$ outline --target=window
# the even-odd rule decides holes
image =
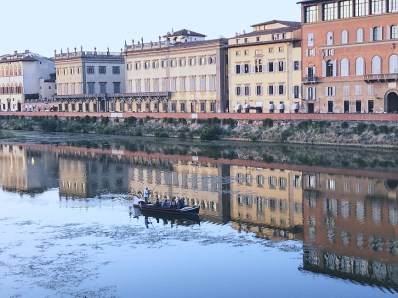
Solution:
[[[244,73],[247,74],[249,73],[250,68],[249,64],[244,64]]]
[[[268,72],[274,72],[274,62],[269,62],[268,65]]]
[[[113,85],[114,93],[117,94],[121,93],[121,88],[120,90],[121,83],[119,82],[113,82]]]
[[[181,102],[180,105],[180,111],[182,112],[186,112],[186,103],[185,102]]]
[[[278,71],[283,72],[285,69],[284,65],[285,65],[284,61],[279,61],[278,64]]]
[[[136,87],[135,89],[137,93],[140,93],[141,91],[141,79],[136,79],[135,82],[135,87]]]
[[[386,12],[386,0],[372,0],[371,3],[371,10],[372,14],[381,14]]]
[[[87,83],[88,89],[88,94],[95,94],[95,83],[93,82],[89,82]]]
[[[204,113],[205,111],[206,113],[206,103],[202,101],[201,103],[200,101],[200,111]]]
[[[295,71],[300,70],[300,61],[294,61],[293,66],[293,68]]]
[[[87,74],[94,74],[95,73],[94,66],[87,66]]]
[[[349,62],[348,58],[344,58],[341,60],[340,67],[341,71],[340,75],[343,76],[349,76]]]
[[[170,78],[170,89],[168,89],[172,92],[176,92],[177,84],[177,78],[173,77],[174,78]]]
[[[215,56],[212,56],[208,57],[208,63],[209,65],[217,63],[216,62],[216,57]]]
[[[327,38],[326,42],[328,46],[333,45],[334,41],[334,39],[333,32],[328,32],[327,34]]]
[[[199,88],[201,89],[198,91],[206,91],[206,76],[200,76],[199,78],[200,84]]]
[[[106,92],[106,82],[101,82],[99,83],[100,87],[100,93],[105,94]]]
[[[244,95],[249,96],[250,94],[250,86],[249,85],[245,85],[244,88]]]
[[[236,74],[240,74],[241,72],[241,65],[237,64],[239,65],[236,65],[235,70],[236,68]]]
[[[216,103],[215,102],[211,102],[210,105],[210,111],[214,113],[215,111],[216,113]]]
[[[112,73],[115,74],[120,74],[120,66],[113,66],[112,69]]]
[[[362,28],[358,28],[356,32],[356,35],[357,43],[363,43],[364,41],[364,29]]]
[[[209,78],[209,90],[211,91],[215,91],[216,89],[216,75],[210,75]]]
[[[241,86],[237,86],[236,89],[236,95],[239,96],[241,95]]]
[[[345,18],[349,18],[353,16],[352,5],[352,0],[348,0],[350,1],[340,1],[339,4],[340,18],[343,19]]]
[[[328,95],[326,96],[335,96],[336,94],[336,88],[334,87],[326,87],[326,92],[324,92]]]
[[[317,5],[311,5],[313,6],[309,6],[305,7],[304,12],[305,15],[303,16],[305,17],[304,22],[307,23],[313,23],[318,21],[318,10]]]
[[[355,74],[356,76],[360,76],[365,75],[365,61],[363,57],[359,57],[356,59]]]
[[[256,95],[259,96],[263,95],[263,89],[262,85],[257,85],[256,88]]]
[[[348,32],[347,30],[343,30],[341,36],[341,43],[343,44],[347,44],[348,42]]]
[[[150,69],[150,61],[144,61],[144,69]]]
[[[383,36],[382,31],[383,31],[382,29],[384,28],[380,27],[375,27],[371,28],[370,42],[371,41],[381,41]]]
[[[335,62],[337,61],[327,60],[325,63],[325,76],[327,77],[331,77],[336,76],[335,72],[336,68],[335,67]]]
[[[281,85],[278,85],[278,94],[281,95],[285,94],[285,86],[283,84],[279,84]]]
[[[326,21],[333,20],[337,19],[337,2],[333,3],[328,3],[323,5],[323,20]]]
[[[389,39],[398,39],[398,25],[393,25],[389,27],[389,30],[388,34]]]
[[[395,55],[390,56],[389,61],[389,73],[392,74],[397,74],[398,72],[398,55],[394,54]]]
[[[295,99],[296,99],[300,97],[300,86],[294,86],[293,89],[293,94]]]
[[[186,65],[186,59],[184,58],[180,58],[179,61],[179,66],[181,67],[185,67]]]
[[[358,85],[356,85],[355,88],[354,94],[357,96],[361,96],[362,94],[362,86]]]
[[[355,16],[365,16],[369,14],[369,0],[355,0]]]
[[[268,88],[268,95],[274,95],[274,86],[273,85],[269,85]]]
[[[308,47],[313,47],[314,45],[314,33],[308,33]]]
[[[381,57],[379,56],[375,56],[372,58],[371,65],[371,74],[375,75],[376,74],[381,74]]]
[[[315,100],[316,98],[316,94],[315,90],[316,91],[314,87],[309,87],[307,90],[307,99],[310,100]]]
[[[154,69],[158,69],[159,67],[159,60],[153,60],[152,63],[152,68]]]
[[[389,0],[389,12],[398,12],[398,0]]]
[[[137,62],[135,62],[135,67],[134,65],[135,70],[140,70],[141,68],[141,62],[139,61]]]
[[[284,47],[279,47],[278,49],[279,53],[283,53],[284,51]]]
[[[264,71],[263,70],[262,59],[256,59],[255,62],[255,71],[256,73],[260,73]]]

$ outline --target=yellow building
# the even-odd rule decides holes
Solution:
[[[132,45],[125,45],[126,72],[126,85],[127,99],[119,103],[117,110],[137,112],[162,112],[215,113],[224,111],[227,97],[225,78],[226,72],[226,51],[223,46],[228,42],[224,39],[205,40],[205,35],[184,29],[176,32],[169,33],[156,42],[144,43],[142,39],[138,44],[133,41]]]
[[[253,25],[253,31],[249,33],[238,34],[234,37],[229,39],[228,46],[229,106],[230,112],[285,113],[299,112],[301,104],[301,24],[297,22],[279,21],[275,20]]]
[[[256,233],[257,236],[263,238],[272,238],[276,237],[289,238],[296,238],[295,232],[301,230],[297,228],[302,226],[302,200],[303,196],[302,187],[302,176],[301,172],[262,168],[258,168],[243,166],[231,166],[231,217],[236,229]]]

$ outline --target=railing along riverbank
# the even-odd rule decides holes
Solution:
[[[169,118],[182,119],[209,119],[216,118],[220,119],[249,120],[261,120],[268,119],[286,121],[302,121],[306,120],[323,121],[370,121],[393,122],[398,122],[398,114],[374,113],[360,113],[356,114],[340,113],[319,113],[315,114],[305,113],[294,113],[276,114],[270,113],[264,114],[242,113],[157,113],[148,113],[142,112],[138,113],[130,112],[49,112],[17,112],[1,111],[0,116],[13,116],[36,117],[41,117],[56,116],[61,118],[78,117],[101,117],[118,118],[120,119],[133,117],[138,118],[144,118],[149,117],[157,119]]]

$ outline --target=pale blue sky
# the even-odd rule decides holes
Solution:
[[[149,0],[139,1],[117,0],[110,1],[96,0],[70,0],[66,1],[34,0],[24,0],[16,2],[4,1],[1,5],[1,30],[0,55],[12,53],[16,50],[20,52],[28,49],[44,56],[52,57],[55,49],[59,52],[61,48],[65,51],[68,46],[71,52],[75,46],[79,49],[82,44],[84,50],[92,50],[96,46],[98,51],[106,51],[108,46],[112,52],[119,51],[123,47],[125,39],[129,45],[132,39],[138,40],[144,37],[144,42],[157,41],[159,35],[163,35],[172,30],[176,31],[184,28],[207,35],[207,39],[217,38],[221,36],[228,38],[234,36],[235,32],[251,31],[251,25],[275,19],[290,21],[300,21],[300,7],[295,0],[281,0],[277,1],[269,0],[226,1],[204,0],[194,1],[172,0]]]

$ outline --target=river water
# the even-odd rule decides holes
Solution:
[[[398,295],[398,158],[395,150],[290,146],[223,142],[204,143],[175,140],[165,141],[144,138],[128,139],[116,137],[0,132],[0,297],[390,297]],[[184,198],[187,204],[199,204],[201,208],[199,218],[164,218],[144,216],[132,204],[131,197],[146,187],[151,190],[152,197]]]

